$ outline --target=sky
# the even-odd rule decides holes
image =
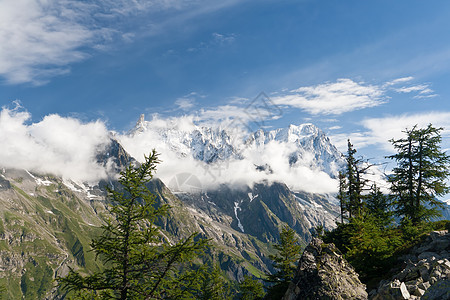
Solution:
[[[444,0],[430,1],[407,0],[391,1],[343,1],[201,0],[88,0],[84,1],[60,0],[0,0],[0,136],[3,146],[0,163],[11,162],[27,166],[43,159],[33,147],[51,150],[45,159],[64,168],[89,168],[82,162],[84,157],[69,149],[68,140],[73,139],[73,147],[86,143],[84,153],[91,153],[92,147],[89,141],[103,141],[105,132],[114,131],[123,134],[132,128],[142,113],[148,121],[154,118],[192,118],[198,121],[220,121],[224,119],[242,118],[253,128],[271,129],[285,127],[291,124],[313,123],[323,130],[340,150],[345,151],[347,139],[351,140],[360,154],[378,163],[394,151],[388,139],[401,137],[403,129],[430,124],[444,127],[442,147],[450,149],[450,3]],[[263,122],[254,123],[245,110],[262,96],[269,105]],[[18,145],[34,144],[26,149],[17,150]],[[64,157],[77,156],[68,165]],[[58,131],[62,141],[53,137]],[[30,142],[29,135],[39,138]]]

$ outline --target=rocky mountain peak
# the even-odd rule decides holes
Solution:
[[[145,114],[141,114],[136,124],[128,133],[129,136],[135,136],[147,130],[147,125],[145,119]]]
[[[306,124],[295,125],[291,124],[287,129],[288,129],[288,135],[298,137],[298,139],[300,139],[312,136],[316,136],[321,134],[325,134],[317,127],[311,123],[304,123]]]
[[[210,163],[224,162],[231,159],[241,160],[246,159],[244,150],[249,148],[261,152],[274,143],[287,149],[291,152],[286,159],[292,166],[297,165],[306,166],[312,169],[323,171],[333,177],[337,176],[337,171],[344,163],[341,153],[337,149],[330,141],[323,131],[311,123],[296,125],[291,124],[287,127],[266,131],[261,128],[245,136],[241,133],[225,128],[194,125],[191,120],[186,124],[172,120],[160,121],[145,121],[144,115],[141,115],[135,127],[128,134],[133,137],[150,131],[153,138],[157,137],[161,142],[165,143],[180,157],[190,156],[197,160]],[[266,161],[261,164],[270,166],[271,161]]]
[[[339,250],[332,244],[326,244],[321,240],[317,238],[313,238],[300,259],[296,275],[293,281],[290,285],[283,299],[284,300],[319,299],[367,299],[368,296],[365,290],[365,285],[360,282],[358,275],[353,268],[343,257]]]
[[[112,171],[114,175],[117,174],[121,171],[125,169],[131,163],[135,164],[137,162],[122,146],[115,138],[111,137],[109,144],[106,145],[104,149],[102,149],[97,153],[96,158],[98,164],[104,166],[108,171]]]

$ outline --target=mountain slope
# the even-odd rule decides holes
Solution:
[[[43,299],[47,297],[53,298],[55,291],[52,281],[55,275],[63,275],[67,270],[67,265],[94,270],[100,266],[94,259],[93,253],[86,251],[89,247],[90,238],[98,232],[97,227],[101,221],[100,215],[105,212],[103,203],[88,203],[92,200],[79,198],[77,194],[64,184],[62,180],[50,175],[42,176],[23,170],[9,170],[2,170],[1,178],[3,187],[7,181],[10,188],[3,188],[0,192],[0,211],[1,231],[0,240],[1,248],[0,252],[1,284],[7,288],[7,298],[14,299]]]
[[[336,177],[338,170],[344,163],[342,155],[321,130],[312,124],[308,124],[297,125],[289,125],[289,127],[270,131],[264,131],[261,129],[253,133],[246,141],[247,146],[255,145],[257,148],[262,149],[268,144],[272,142],[276,142],[294,146],[292,151],[289,155],[289,163],[292,165],[299,163],[310,168],[320,170],[325,172],[331,176]]]
[[[294,193],[283,183],[260,183],[250,187],[238,189],[223,185],[219,189],[197,194],[179,193],[178,197],[189,205],[210,214],[212,209],[218,211],[232,219],[229,225],[237,231],[254,236],[263,242],[270,243],[278,242],[279,231],[283,225],[287,224],[297,232],[304,242],[310,239],[312,233],[317,225],[322,225],[329,230],[335,226],[334,220],[337,216],[338,207],[330,203],[322,196],[305,193]]]
[[[8,288],[8,297],[12,299],[54,299],[59,294],[51,280],[56,276],[64,276],[69,266],[89,273],[101,267],[101,263],[95,260],[89,245],[92,238],[99,234],[99,228],[103,219],[109,215],[107,207],[106,186],[118,188],[117,173],[131,163],[137,163],[116,139],[111,139],[110,144],[96,154],[97,164],[106,167],[109,177],[97,183],[76,182],[66,178],[15,169],[3,169],[0,176],[0,267],[2,271],[0,283]],[[210,240],[212,245],[202,263],[216,261],[231,280],[238,280],[248,273],[260,277],[273,270],[269,255],[275,253],[272,244],[278,242],[279,231],[285,223],[295,229],[303,245],[308,241],[315,226],[333,227],[338,208],[330,202],[328,196],[316,195],[298,191],[294,193],[285,183],[264,181],[248,186],[244,184],[237,186],[223,184],[212,190],[192,190],[188,193],[172,193],[159,178],[149,183],[148,187],[156,196],[157,204],[168,204],[171,208],[167,216],[157,221],[167,242],[177,241],[195,232]],[[315,168],[325,171],[326,162],[338,160],[326,137],[313,126],[305,125],[275,132],[261,132],[245,139],[236,139],[226,130],[194,127],[189,131],[166,129],[157,132],[182,156],[193,155],[194,159],[210,164],[226,161],[228,159],[245,160],[246,150],[262,151],[272,143],[280,143],[289,148],[297,159],[288,162],[294,166],[313,151],[318,150],[312,161]],[[141,126],[131,134],[139,135],[149,129],[143,119]],[[267,172],[271,167],[268,160],[268,167],[256,172]]]

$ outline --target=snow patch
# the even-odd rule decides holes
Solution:
[[[63,184],[71,190],[75,192],[82,193],[84,193],[88,199],[93,199],[98,198],[98,196],[91,194],[90,191],[91,187],[88,185],[84,183],[78,183],[71,181],[63,179]]]
[[[39,178],[38,178],[33,175],[27,170],[25,170],[29,176],[30,175],[33,178],[38,185],[50,186],[52,183],[51,181],[47,180],[43,180]]]
[[[297,196],[295,196],[295,198],[298,202],[302,208],[303,209],[307,208],[311,208],[315,210],[320,210],[324,209],[322,205],[317,203],[318,202],[312,201],[308,201]]]
[[[63,184],[72,191],[81,193],[82,192],[84,191],[82,189],[78,189],[72,182],[67,180],[63,180]]]
[[[323,206],[313,201],[312,204],[314,207],[314,208],[318,209],[319,208],[323,208]]]
[[[251,202],[260,195],[257,195],[253,196],[253,193],[249,192],[251,193],[248,193],[248,198],[249,196],[250,202]]]
[[[331,194],[327,194],[329,193],[325,194],[324,195],[324,196],[328,202],[334,205],[340,205],[340,201],[334,196]]]
[[[240,205],[239,207],[240,203],[238,202],[234,202],[234,210],[236,218],[238,222],[238,226],[244,234],[244,227],[242,225],[240,220],[238,216],[238,210],[241,210]]]
[[[295,198],[301,206],[304,210],[305,208],[306,207],[312,207],[311,203],[297,196],[295,196]]]

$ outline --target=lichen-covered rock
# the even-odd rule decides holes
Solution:
[[[440,281],[435,284],[428,289],[427,290],[421,298],[423,300],[441,300],[450,299],[450,279],[445,279],[447,280]]]
[[[435,231],[430,234],[423,243],[413,248],[408,254],[403,257],[406,267],[400,272],[392,277],[391,280],[385,280],[380,283],[377,289],[370,292],[370,300],[398,299],[450,299],[450,257],[449,253],[450,249],[450,236],[448,231]]]
[[[4,176],[0,174],[0,190],[7,190],[11,188],[10,182],[2,177]]]
[[[397,279],[395,279],[395,280],[384,285],[379,289],[377,294],[371,299],[375,300],[391,300],[410,299],[411,295],[408,290],[404,282],[402,282]]]
[[[284,300],[333,299],[367,299],[368,295],[365,289],[365,285],[360,282],[358,275],[353,268],[343,257],[339,250],[332,244],[326,244],[318,238],[313,238],[311,242],[306,248],[300,260],[295,278],[289,287],[283,299]]]

